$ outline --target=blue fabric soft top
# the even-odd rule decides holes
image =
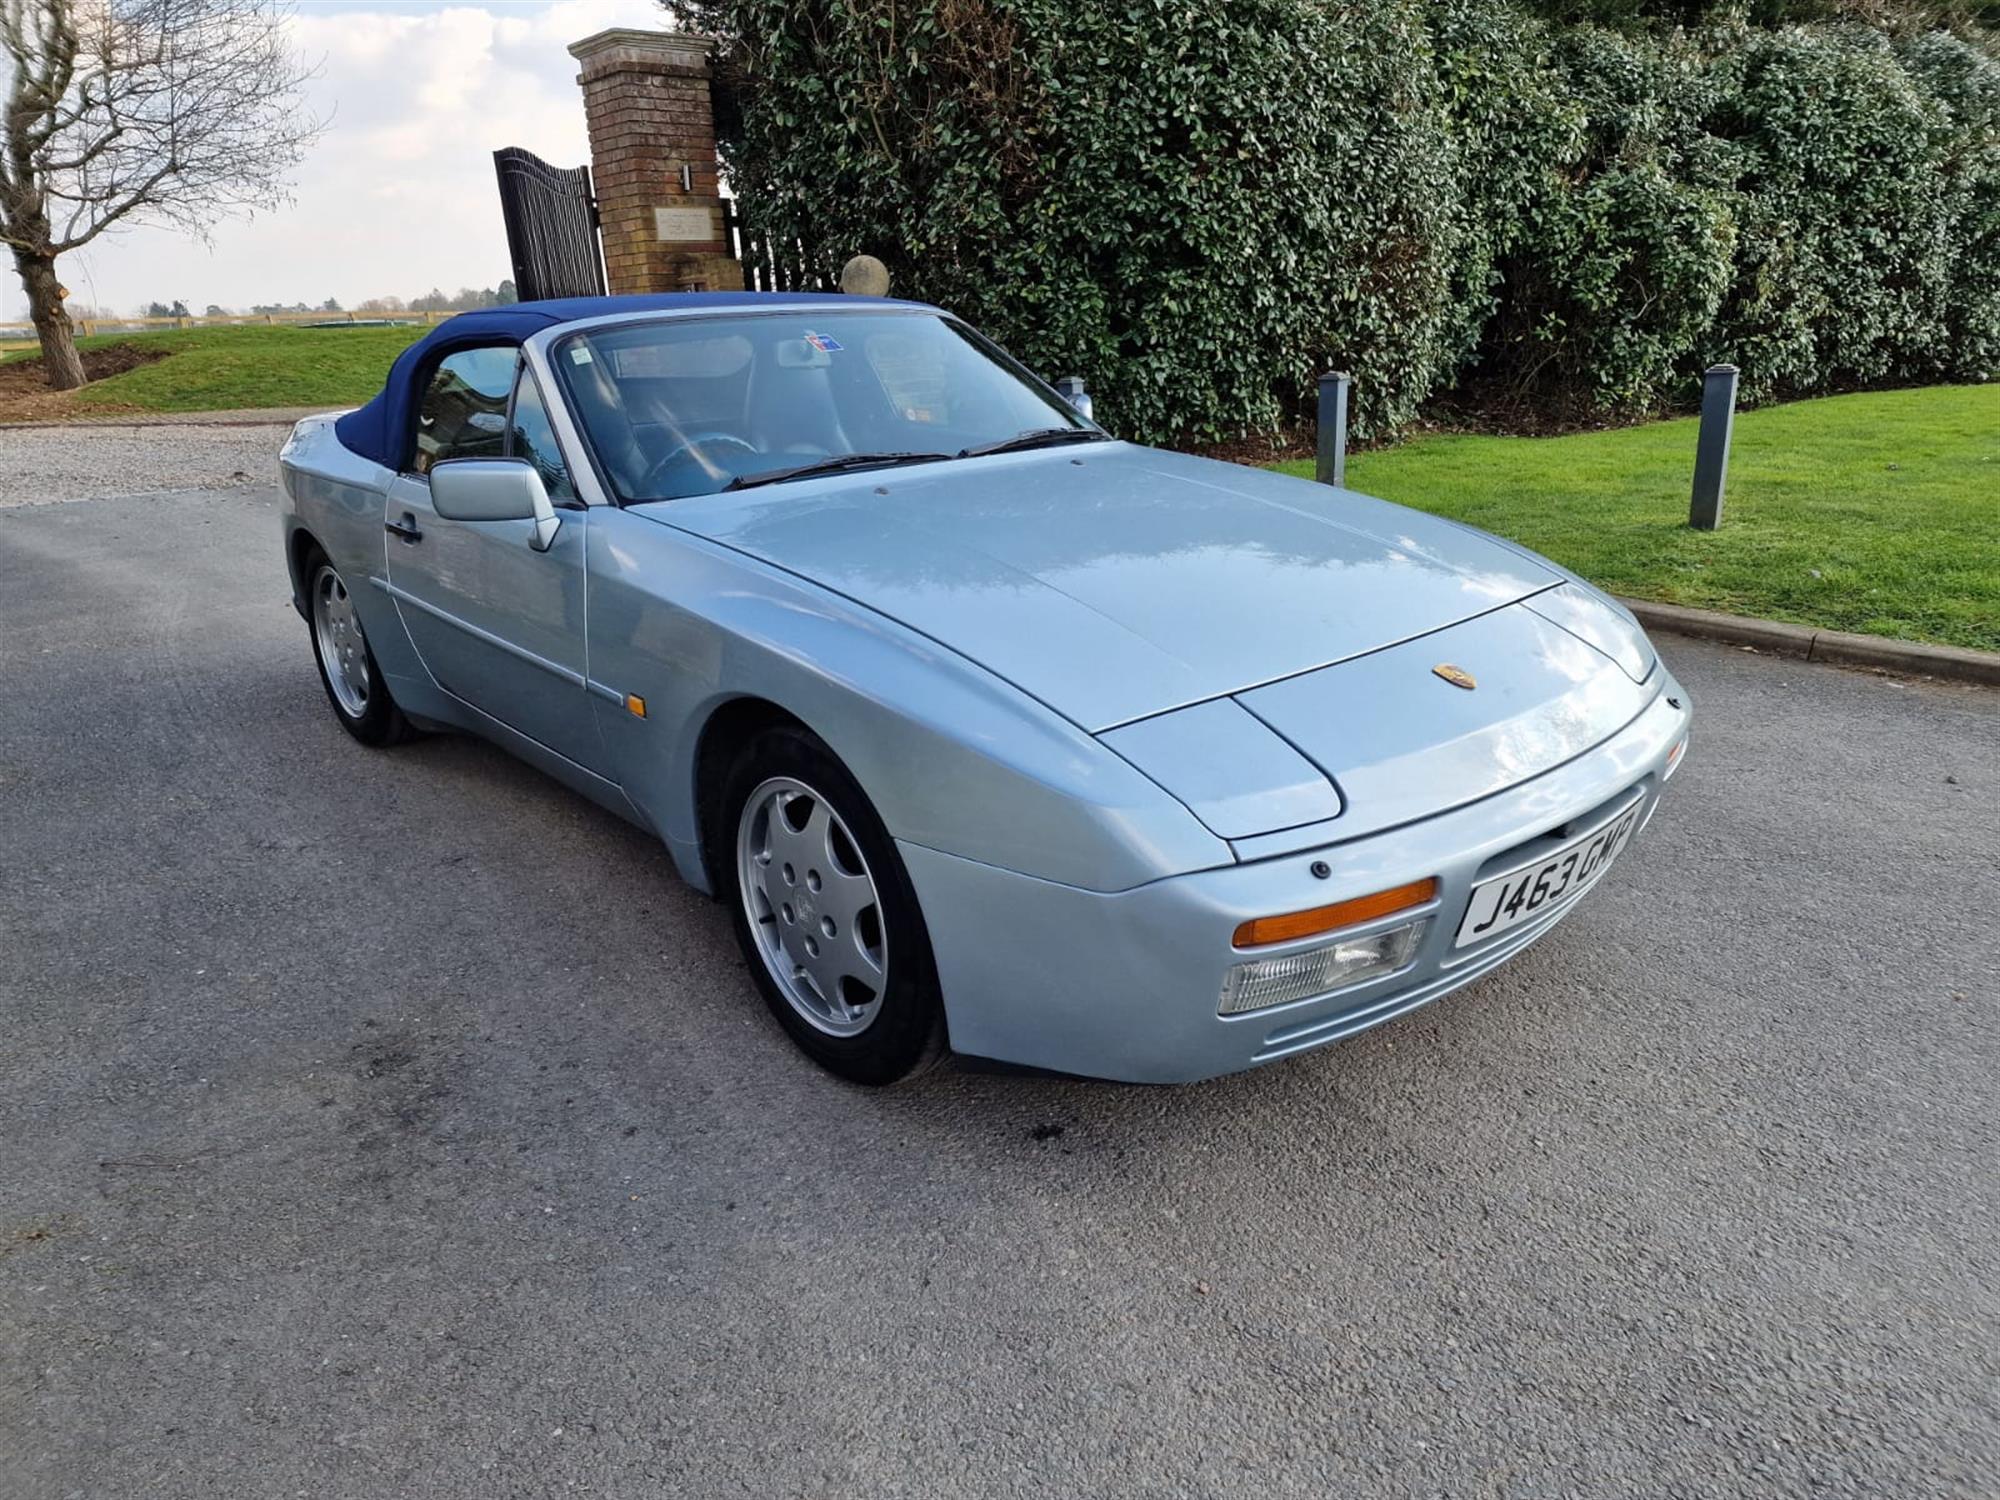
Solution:
[[[467,312],[447,320],[397,356],[381,391],[365,405],[340,417],[334,426],[338,440],[347,450],[391,469],[404,466],[419,401],[437,361],[457,349],[498,343],[518,344],[547,328],[611,314],[767,307],[775,304],[822,303],[851,307],[914,304],[835,293],[682,292],[677,293],[541,300]]]

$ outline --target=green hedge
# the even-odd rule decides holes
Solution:
[[[1463,383],[1558,409],[1641,409],[1684,397],[1701,367],[1720,358],[1741,364],[1752,397],[1916,380],[1981,378],[2000,367],[2000,67],[1977,31],[1888,33],[1842,20],[1758,28],[1737,20],[1673,29],[1570,23],[1479,0],[1252,0],[1200,9],[1143,0],[683,0],[680,19],[723,39],[723,157],[749,222],[828,272],[858,250],[887,260],[898,291],[952,306],[1047,374],[1084,374],[1114,428],[1147,440],[1213,440],[1273,428],[1303,411],[1320,369],[1354,373],[1360,435],[1393,431],[1432,396]]]
[[[1802,393],[1947,373],[1946,325],[1957,286],[1952,208],[1940,157],[1953,135],[1951,121],[1880,36],[1857,27],[1753,36],[1720,61],[1721,96],[1710,128],[1735,149],[1740,170],[1734,200],[1740,228],[1733,283],[1715,334],[1716,349],[1743,366],[1753,390]]]
[[[1495,149],[1515,161],[1526,191],[1487,210],[1488,220],[1506,225],[1508,251],[1499,259],[1500,291],[1470,368],[1476,378],[1549,408],[1645,406],[1672,387],[1697,340],[1714,324],[1728,286],[1737,237],[1725,179],[1705,147],[1698,121],[1712,107],[1713,91],[1699,57],[1678,40],[1663,46],[1593,27],[1534,33],[1540,50],[1515,60],[1573,129],[1558,143],[1533,129],[1499,141]]]

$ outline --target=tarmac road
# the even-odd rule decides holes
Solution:
[[[1574,917],[1513,965],[1445,1002],[1326,1052],[1200,1087],[1130,1088],[946,1069],[898,1092],[856,1091],[805,1064],[757,1005],[719,909],[687,892],[649,839],[478,742],[443,738],[373,754],[337,729],[287,601],[269,490],[241,489],[0,511],[0,1495],[19,1497],[980,1496],[1961,1496],[2000,1494],[2000,694],[1893,681],[1662,639],[1699,709],[1694,749],[1652,827]]]

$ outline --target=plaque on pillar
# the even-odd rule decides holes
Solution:
[[[704,207],[674,207],[656,206],[653,210],[657,239],[663,242],[678,243],[712,243],[718,239],[712,210]]]

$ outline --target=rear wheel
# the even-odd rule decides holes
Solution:
[[[775,1017],[797,1044],[824,1067],[855,1082],[880,1085],[911,1076],[936,1063],[947,1043],[933,956],[915,895],[887,832],[853,779],[817,738],[800,729],[780,726],[757,735],[737,758],[725,785],[718,828],[730,834],[732,908],[736,932],[757,986]]]
[[[391,696],[371,652],[345,581],[323,553],[315,549],[306,562],[308,617],[316,659],[324,689],[340,723],[358,740],[373,747],[386,747],[412,737],[413,730]]]

